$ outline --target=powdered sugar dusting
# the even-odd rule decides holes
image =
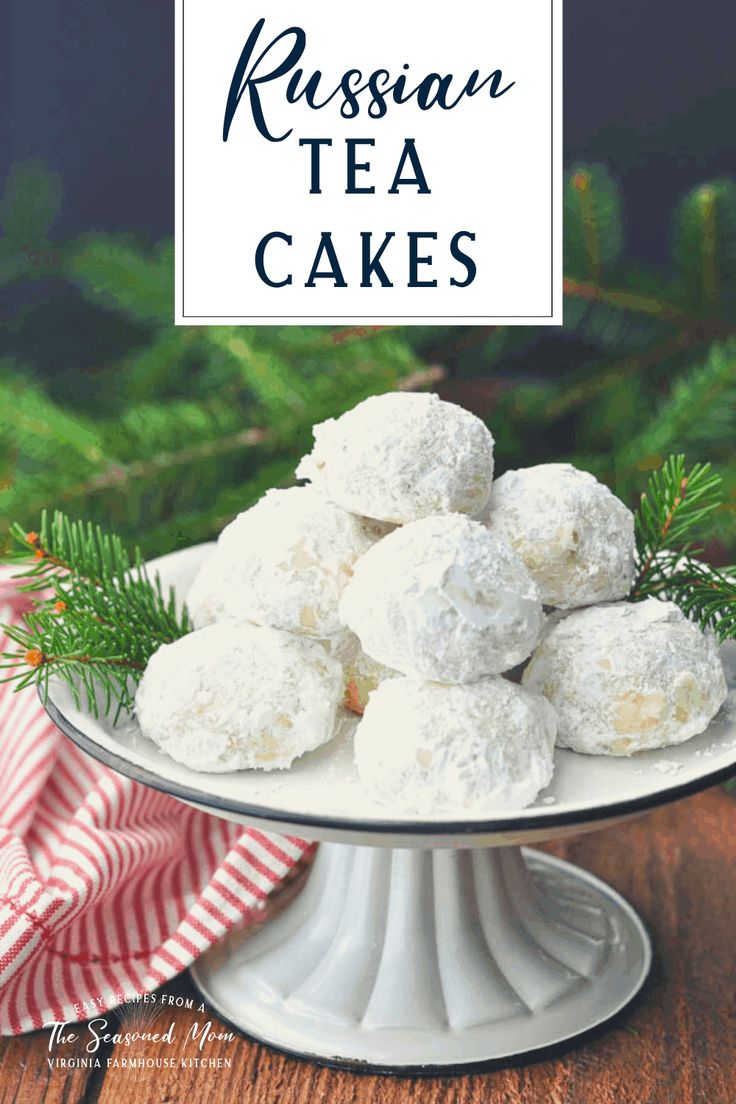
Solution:
[[[318,642],[274,630],[252,626],[237,626],[224,622],[194,632],[172,644],[162,646],[150,660],[136,696],[136,713],[141,732],[176,760],[195,770],[217,772],[256,767],[267,771],[290,766],[294,759],[331,739],[342,690],[342,667]]]
[[[250,622],[319,638],[339,633],[338,600],[357,560],[380,537],[365,521],[329,502],[312,487],[270,491],[254,506],[240,515],[222,531],[216,550],[202,567],[186,598],[197,628],[226,618],[239,623]]]
[[[405,525],[379,542],[358,562],[340,603],[340,616],[359,637],[364,650],[376,661],[406,674],[446,682],[462,683],[508,670],[527,657],[538,639],[543,617],[537,589],[519,558],[480,524],[458,514],[428,518]]]
[[[715,638],[702,633],[674,604],[650,599],[641,603],[623,603],[588,608],[571,613],[544,636],[522,676],[523,684],[544,693],[556,708],[559,716],[558,745],[591,754],[631,755],[638,751],[679,744],[705,729],[725,699],[727,691],[723,667]]]
[[[311,480],[334,502],[358,514],[389,522],[402,523],[435,514],[454,512],[476,514],[488,501],[493,473],[493,437],[483,422],[471,413],[432,394],[392,393],[368,398],[337,419],[326,421],[314,427],[315,444],[312,452],[297,467],[297,477]]]
[[[544,603],[555,607],[570,608],[623,598],[630,589],[634,574],[634,518],[625,505],[592,475],[567,464],[544,464],[529,468],[509,471],[496,480],[482,518],[489,528],[507,542],[521,558],[538,585]]]
[[[543,698],[500,678],[487,678],[466,686],[450,686],[399,677],[382,683],[372,694],[356,733],[355,752],[360,779],[369,794],[386,803],[400,800],[403,806],[420,814],[467,810],[480,811],[528,805],[551,780],[553,771],[553,751],[556,725],[554,711]]]

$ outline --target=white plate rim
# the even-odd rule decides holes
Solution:
[[[49,697],[45,709],[55,725],[80,749],[107,766],[136,781],[188,803],[210,808],[214,811],[296,827],[310,827],[340,831],[397,835],[435,836],[444,835],[482,835],[581,825],[633,815],[688,797],[736,775],[736,761],[690,780],[646,794],[603,805],[564,812],[536,808],[534,814],[523,811],[497,819],[445,820],[408,820],[375,819],[365,820],[297,812],[246,802],[227,801],[216,795],[181,784],[105,748],[73,724]]]

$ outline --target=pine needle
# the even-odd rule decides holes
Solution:
[[[723,505],[722,481],[709,464],[697,464],[687,470],[684,455],[671,456],[650,477],[647,490],[642,496],[635,520],[637,559],[636,577],[630,596],[633,601],[656,597],[672,600],[703,629],[713,630],[723,640],[736,637],[736,576],[730,568],[718,570],[697,559],[701,550],[693,545],[696,534],[713,512]]]
[[[132,712],[136,687],[152,654],[163,644],[170,643],[192,630],[186,609],[178,611],[173,589],[165,592],[157,575],[150,578],[137,548],[131,557],[118,537],[92,525],[70,520],[64,513],[56,512],[51,520],[45,512],[38,531],[25,532],[17,525],[11,530],[16,545],[10,561],[19,565],[20,590],[32,592],[35,604],[22,625],[5,625],[1,628],[16,647],[2,654],[0,668],[9,672],[0,681],[13,682],[16,691],[35,684],[46,702],[51,675],[61,677],[70,687],[76,706],[86,708],[95,716],[110,713],[115,706],[115,722],[122,712]]]

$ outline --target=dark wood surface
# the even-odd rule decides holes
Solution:
[[[582,836],[547,849],[595,872],[623,893],[637,908],[654,936],[655,966],[649,985],[635,1004],[606,1033],[554,1060],[472,1076],[424,1079],[376,1077],[329,1070],[287,1058],[240,1038],[210,1042],[204,1051],[209,1058],[223,1058],[222,1068],[129,1070],[107,1066],[107,1058],[120,1061],[130,1052],[112,1043],[100,1051],[103,1069],[48,1069],[48,1031],[0,1042],[0,1101],[22,1104],[173,1104],[180,1101],[198,1104],[412,1104],[707,1104],[736,1104],[736,968],[733,961],[736,921],[736,797],[718,788],[615,827]],[[195,1008],[173,1008],[163,1021],[175,1020],[179,1039],[203,1016]],[[171,1046],[145,1044],[135,1048],[135,1056],[178,1058],[185,1043],[176,1041]],[[180,978],[164,990],[171,998],[196,996],[187,978]],[[68,1058],[84,1054],[80,1043],[65,1047]],[[213,1030],[228,1031],[212,1016]]]

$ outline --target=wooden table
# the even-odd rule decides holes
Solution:
[[[589,834],[548,849],[595,872],[630,899],[652,931],[656,953],[653,975],[642,996],[607,1033],[560,1058],[520,1068],[454,1078],[384,1078],[333,1071],[284,1057],[237,1037],[209,1042],[201,1054],[222,1067],[179,1068],[180,1055],[197,1055],[197,1045],[183,1039],[193,1024],[208,1019],[196,1010],[199,1000],[187,979],[182,977],[158,994],[169,1000],[194,998],[192,1009],[165,1006],[155,1026],[175,1020],[177,1037],[171,1045],[139,1043],[133,1056],[175,1061],[173,1067],[138,1070],[115,1067],[132,1051],[118,1044],[103,1044],[99,1054],[103,1068],[48,1069],[49,1031],[0,1042],[0,1101],[24,1104],[171,1104],[190,1101],[194,1104],[406,1104],[672,1104],[736,1104],[736,968],[733,961],[736,912],[736,794],[718,788],[613,828]],[[68,1057],[82,1056],[85,1038],[63,1048]],[[213,1030],[229,1031],[212,1015]],[[114,1014],[109,1030],[120,1030]]]

